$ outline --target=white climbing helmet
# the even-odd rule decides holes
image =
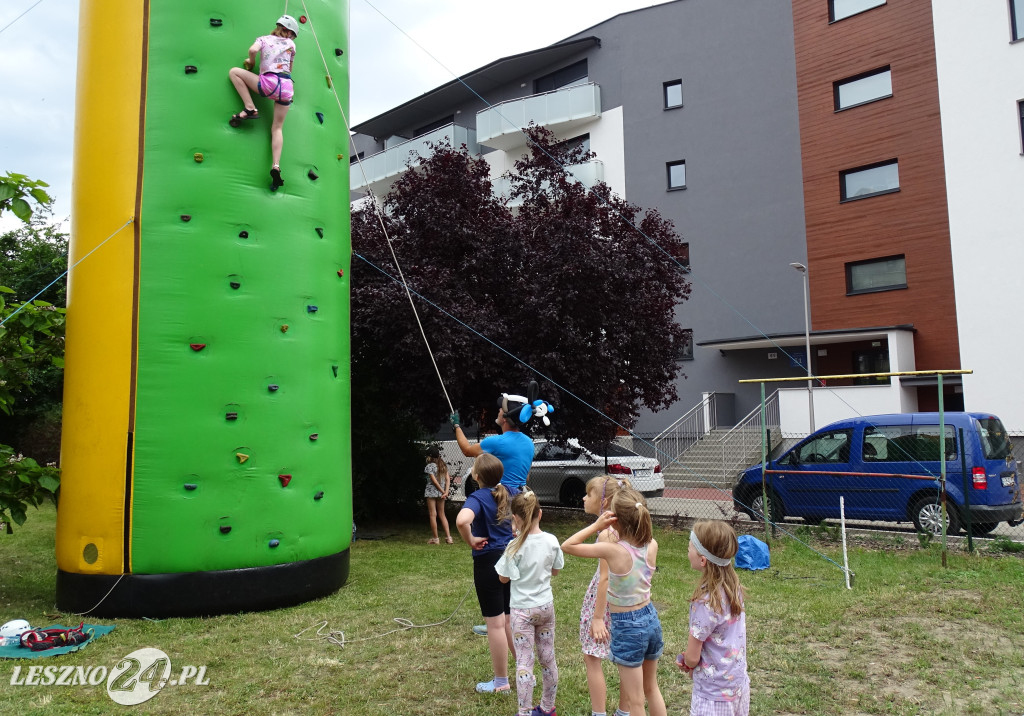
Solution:
[[[277,21],[277,24],[293,32],[297,36],[299,29],[298,22],[292,16],[285,14],[280,17]]]
[[[20,643],[21,635],[31,629],[29,622],[23,619],[16,619],[5,623],[0,628],[0,645],[6,646],[19,645]]]

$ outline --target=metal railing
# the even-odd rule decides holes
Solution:
[[[712,392],[705,395],[701,401],[663,431],[652,440],[657,455],[664,465],[678,460],[683,453],[716,426],[716,393]]]
[[[781,439],[779,397],[777,390],[765,399],[765,419],[762,425],[761,408],[760,404],[756,406],[734,427],[719,440],[719,447],[721,454],[722,478],[726,479],[751,465],[752,456],[756,455],[755,462],[759,462],[763,434],[767,434],[767,451],[770,456],[773,449]]]

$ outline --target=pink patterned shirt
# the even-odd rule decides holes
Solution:
[[[295,45],[292,39],[280,37],[273,35],[260,36],[256,41],[260,46],[260,74],[271,73],[282,73],[290,75],[295,51]]]
[[[693,672],[693,693],[711,701],[734,701],[750,686],[746,663],[746,642],[745,611],[733,616],[723,595],[724,614],[718,614],[711,610],[706,600],[693,601],[690,605],[689,631],[691,635],[704,643],[698,665]]]

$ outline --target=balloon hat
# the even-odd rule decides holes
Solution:
[[[498,406],[513,424],[519,426],[524,426],[534,417],[539,418],[545,426],[550,426],[551,422],[547,415],[554,412],[554,407],[549,403],[538,398],[539,388],[537,381],[531,381],[528,387],[527,396],[502,393],[498,400]]]

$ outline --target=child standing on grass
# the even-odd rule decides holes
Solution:
[[[606,716],[607,689],[601,661],[609,658],[610,651],[608,626],[610,619],[607,603],[608,567],[605,559],[601,559],[584,597],[580,618],[579,638],[581,642],[592,709],[592,716]],[[623,488],[631,487],[628,480],[615,478],[609,475],[599,475],[588,481],[583,502],[585,513],[597,516],[608,509],[614,496]],[[612,527],[598,533],[597,541],[617,543],[618,535]],[[615,716],[628,716],[628,712],[621,707],[626,704],[620,699],[619,708],[615,711]]]
[[[554,649],[555,617],[551,579],[564,565],[564,559],[556,537],[540,530],[541,510],[535,493],[526,488],[511,499],[510,511],[516,535],[494,567],[502,583],[511,583],[511,629],[516,658],[516,680],[518,700],[518,716],[555,716],[555,699],[559,680]],[[536,679],[533,671],[535,645],[542,672],[542,697],[539,705],[533,709],[533,696]]]
[[[690,609],[688,646],[677,662],[681,670],[693,677],[690,716],[748,716],[750,699],[749,680],[746,665],[746,636],[743,591],[732,563],[738,549],[736,533],[728,523],[719,521],[698,521],[691,530],[688,556],[691,567],[702,574],[691,600]]]
[[[472,477],[479,486],[466,500],[456,519],[457,529],[464,540],[473,549],[474,583],[479,603],[487,628],[487,637],[494,675],[492,680],[476,684],[476,691],[480,693],[506,693],[510,691],[508,680],[508,655],[513,642],[509,619],[510,607],[510,585],[500,581],[495,566],[513,537],[511,526],[507,518],[509,493],[500,482],[504,471],[501,461],[487,452],[476,457],[472,470]]]
[[[636,716],[643,714],[646,700],[651,716],[667,716],[666,706],[657,683],[657,662],[664,649],[659,615],[651,602],[651,578],[655,570],[658,545],[653,538],[652,520],[643,496],[631,488],[621,489],[612,499],[609,510],[605,512],[591,525],[576,533],[562,544],[563,551],[576,556],[603,559],[607,562],[609,570],[607,597],[610,613],[611,659],[618,667],[620,678],[620,705]],[[589,538],[613,524],[619,536],[618,541],[583,544]]]
[[[441,522],[446,538],[446,544],[453,544],[444,506],[450,490],[451,480],[448,468],[444,460],[440,456],[440,452],[437,446],[428,446],[427,451],[427,462],[424,469],[424,473],[426,477],[425,498],[427,504],[429,524],[433,535],[427,544],[439,544],[437,521]]]

